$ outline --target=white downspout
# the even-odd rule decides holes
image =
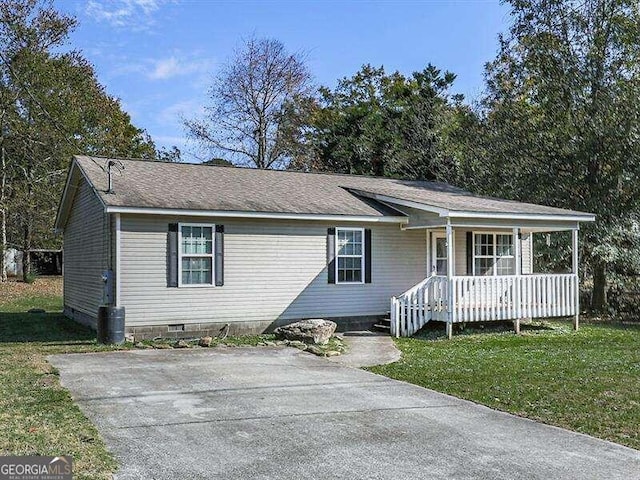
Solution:
[[[115,306],[120,308],[121,304],[121,218],[120,213],[115,213],[115,247],[114,245],[115,253]]]

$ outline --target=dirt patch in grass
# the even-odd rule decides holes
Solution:
[[[32,308],[38,308],[43,309],[48,312],[60,312],[62,309],[62,277],[38,277],[34,283],[26,283],[21,281],[11,280],[7,282],[0,282],[0,315],[11,313],[26,312]]]
[[[62,294],[62,287],[63,285],[61,277],[39,277],[31,284],[12,279],[7,282],[0,282],[0,310],[4,306],[10,306],[14,309],[19,308],[20,304],[25,305],[33,299],[36,306],[44,301],[42,299],[60,301]]]

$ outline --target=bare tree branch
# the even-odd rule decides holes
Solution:
[[[211,105],[207,106],[204,119],[182,119],[189,136],[215,155],[221,153],[231,154],[232,160],[259,168],[285,167],[288,162],[286,144],[288,140],[282,130],[283,112],[287,103],[311,93],[310,76],[301,55],[288,53],[282,43],[276,40],[250,38],[223,68],[210,89]]]

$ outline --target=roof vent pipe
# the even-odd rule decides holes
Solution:
[[[108,185],[108,188],[106,193],[110,194],[114,194],[113,185],[113,168],[115,167],[116,170],[121,173],[125,169],[124,165],[120,161],[116,160],[109,160],[107,163]]]

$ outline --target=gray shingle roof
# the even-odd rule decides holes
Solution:
[[[400,200],[455,211],[486,213],[560,215],[589,215],[581,212],[499,199],[475,196],[464,190],[441,183],[360,176],[266,170],[121,159],[124,169],[123,174],[113,174],[114,194],[107,194],[107,176],[104,169],[108,159],[79,156],[76,161],[107,206],[171,209],[337,215],[378,216],[398,215],[397,211],[355,193],[355,191],[390,197]]]

